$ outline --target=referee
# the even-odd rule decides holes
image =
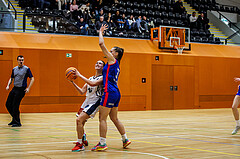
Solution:
[[[13,127],[21,127],[20,116],[19,106],[23,97],[25,96],[25,93],[28,93],[34,81],[34,78],[30,70],[30,68],[24,65],[24,57],[21,55],[20,54],[17,58],[18,66],[14,67],[12,71],[11,77],[8,82],[6,89],[7,90],[9,90],[9,87],[13,80],[14,80],[14,86],[12,90],[10,92],[7,99],[6,103],[6,107],[8,111],[12,117],[12,121],[7,125],[11,125]],[[27,86],[27,80],[28,76],[30,79],[30,83],[28,87]]]

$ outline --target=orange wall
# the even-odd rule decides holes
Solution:
[[[192,108],[204,108],[227,107],[231,106],[232,99],[237,90],[237,84],[233,82],[233,77],[240,75],[240,70],[237,68],[240,61],[240,51],[239,47],[202,44],[192,44],[192,51],[179,55],[175,53],[159,51],[152,42],[148,40],[105,38],[106,45],[109,49],[114,46],[120,46],[126,50],[120,65],[121,71],[119,79],[119,86],[122,96],[119,108],[121,110],[151,110],[152,108],[152,75],[152,65],[161,65],[190,66],[194,68],[195,83],[194,86],[194,104]],[[35,78],[35,81],[30,93],[25,96],[20,108],[22,112],[68,112],[76,111],[84,100],[84,96],[80,95],[65,78],[64,72],[68,67],[73,66],[79,69],[81,73],[87,77],[94,75],[94,65],[97,60],[101,59],[105,60],[101,51],[98,45],[98,37],[71,36],[40,34],[8,33],[0,33],[0,49],[4,50],[4,55],[0,56],[0,61],[1,71],[1,79],[0,88],[1,92],[0,103],[0,112],[6,112],[5,103],[8,93],[5,89],[13,67],[17,65],[16,60],[17,55],[21,54],[25,56],[25,64],[30,67]],[[83,87],[84,82],[77,78],[77,84]],[[72,58],[66,58],[66,53],[72,53]],[[159,56],[159,61],[155,61],[155,56]],[[146,78],[146,83],[142,83],[142,78]]]

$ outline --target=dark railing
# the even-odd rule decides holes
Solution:
[[[11,0],[8,0],[8,9],[10,9],[10,4],[13,9],[15,13],[15,20],[17,20],[17,12],[14,6],[13,5],[10,1]]]
[[[238,13],[239,9],[237,6],[235,6],[229,5],[216,3],[217,4],[215,5],[219,7],[219,11],[221,11],[221,7],[223,7],[225,12],[235,13],[240,14]],[[227,10],[224,8],[228,7],[229,9],[229,11],[225,11]]]
[[[219,17],[220,21],[223,16],[229,23],[230,24],[228,24],[231,29],[233,25],[237,30],[238,31],[236,31],[231,35],[225,39],[225,45],[227,45],[227,41],[235,36],[240,32],[240,28],[235,24],[231,22],[228,18],[218,11],[217,12],[219,13]]]
[[[26,16],[32,16],[30,17],[37,16],[41,16],[52,17],[53,19],[53,31],[55,34],[56,30],[56,25],[55,27],[56,18],[62,18],[66,21],[73,26],[76,26],[74,27],[78,28],[76,24],[74,23],[73,23],[65,17],[62,15],[49,14],[39,13],[26,13],[26,11],[23,15],[23,32],[27,31],[26,30]]]

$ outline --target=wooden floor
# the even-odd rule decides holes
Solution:
[[[231,109],[209,109],[207,110],[178,110],[156,111],[123,111],[119,112],[119,117],[125,126],[128,137],[132,142],[128,149],[122,149],[122,144],[120,136],[112,123],[108,122],[108,129],[107,144],[109,149],[105,152],[91,152],[90,149],[99,141],[98,132],[98,115],[95,119],[87,121],[86,128],[86,132],[90,145],[82,152],[70,152],[74,146],[72,141],[76,141],[75,122],[75,113],[26,113],[21,115],[23,127],[17,128],[12,128],[6,125],[10,120],[9,114],[0,114],[0,158],[33,158],[40,159],[45,158],[49,159],[52,158],[56,159],[69,158],[79,158],[124,159],[128,158],[135,159],[163,158],[168,159],[194,159],[199,158],[222,159],[231,159],[240,158],[240,133],[236,135],[230,135],[235,125],[232,114]]]

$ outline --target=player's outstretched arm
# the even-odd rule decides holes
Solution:
[[[104,31],[108,29],[107,27],[109,26],[105,24],[106,25],[102,25],[99,31],[99,45],[102,51],[107,58],[109,64],[115,63],[115,59],[112,54],[108,51],[104,43],[103,34]]]
[[[103,83],[103,79],[102,78],[96,81],[92,81],[88,79],[81,74],[80,74],[78,70],[77,69],[73,71],[74,74],[79,77],[89,85],[92,86],[102,85]]]

